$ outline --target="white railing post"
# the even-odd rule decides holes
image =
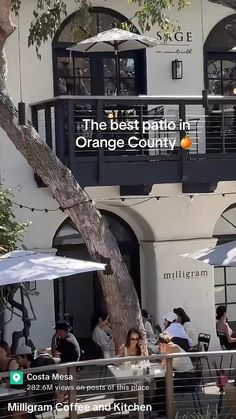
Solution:
[[[77,419],[78,417],[77,412],[75,408],[77,400],[77,392],[76,388],[77,382],[77,378],[76,380],[77,374],[76,367],[68,367],[67,372],[68,370],[68,375],[72,375],[74,379],[69,381],[70,388],[68,396],[68,402],[70,403],[68,404],[73,406],[69,411],[69,418],[72,419]]]
[[[174,400],[173,377],[173,373],[172,358],[167,358],[166,361],[166,374],[165,378],[166,396],[166,408],[167,418],[170,419],[174,419]]]

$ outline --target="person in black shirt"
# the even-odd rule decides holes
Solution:
[[[74,335],[69,331],[70,329],[69,323],[63,320],[57,322],[56,327],[56,332],[52,339],[52,354],[54,357],[57,351],[60,355],[61,363],[74,362],[79,361],[80,357],[80,349],[79,344]]]

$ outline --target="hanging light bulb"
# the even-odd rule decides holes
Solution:
[[[26,126],[26,106],[22,99],[22,76],[21,69],[22,71],[21,62],[21,52],[20,45],[21,41],[20,34],[20,28],[19,15],[18,17],[18,52],[19,70],[19,74],[20,94],[20,101],[18,104],[18,124],[21,126]]]
[[[18,124],[21,126],[25,126],[26,124],[26,107],[25,103],[21,101],[21,102],[18,103]]]

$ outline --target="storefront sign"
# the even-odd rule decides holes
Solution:
[[[157,32],[157,38],[158,40],[167,44],[170,42],[172,42],[177,43],[175,42],[182,43],[188,43],[188,44],[192,42],[192,32],[185,32],[180,31],[176,32],[172,35],[164,38],[163,34],[161,32]]]
[[[165,272],[163,275],[163,279],[168,279],[172,280],[181,279],[190,279],[206,277],[208,276],[208,271],[206,270],[195,270],[189,271],[177,270],[173,272]]]
[[[157,38],[160,42],[159,48],[162,48],[156,51],[156,53],[160,54],[192,54],[193,50],[192,51],[191,44],[193,39],[192,32],[188,31],[184,32],[182,31],[178,31],[167,37],[163,36],[162,32],[157,32]]]

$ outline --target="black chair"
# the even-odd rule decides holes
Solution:
[[[208,352],[211,338],[211,334],[199,333],[198,338],[198,351],[201,352],[201,351]],[[212,379],[212,375],[209,360],[207,356],[202,356],[201,355],[200,360],[204,359],[207,363],[208,368],[210,376]]]
[[[208,352],[211,338],[211,334],[199,333],[198,338],[198,344],[199,350],[204,350],[202,351]]]
[[[219,331],[217,331],[217,335],[219,339],[220,343],[220,344],[222,351],[227,350],[231,350],[235,349],[228,341],[227,337],[226,336],[223,332]],[[229,377],[230,377],[232,365],[233,360],[233,356],[232,354],[230,360],[229,373]],[[223,354],[221,357],[220,366],[220,370],[222,369],[223,359]]]
[[[173,343],[179,346],[186,352],[188,352],[190,349],[190,347],[188,339],[184,338],[177,337],[173,337],[172,340]]]

